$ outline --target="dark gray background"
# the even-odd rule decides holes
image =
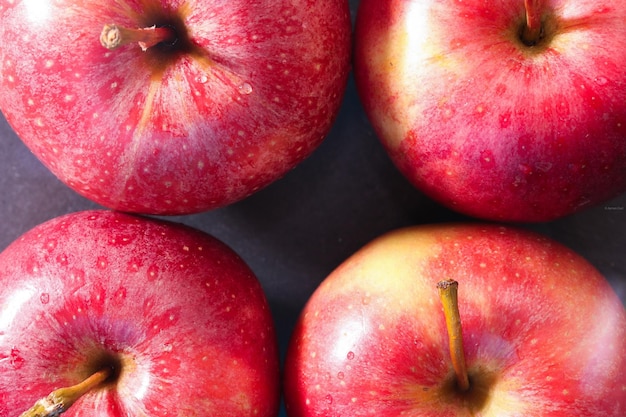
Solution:
[[[391,163],[374,133],[362,110],[351,77],[340,114],[329,136],[315,153],[282,179],[247,199],[225,208],[201,214],[171,218],[207,232],[224,241],[242,256],[256,273],[266,292],[276,321],[281,349],[283,355],[296,319],[307,299],[321,281],[342,261],[370,240],[387,231],[406,225],[462,220],[470,220],[437,205],[412,188]],[[42,222],[66,213],[100,207],[83,198],[58,181],[25,147],[0,114],[0,250],[29,229]],[[590,261],[609,279],[623,301],[626,301],[626,194],[613,200],[575,215],[551,223],[521,226],[546,234],[572,248]],[[359,2],[350,0],[353,19]]]

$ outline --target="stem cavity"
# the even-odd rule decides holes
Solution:
[[[93,374],[82,382],[72,386],[58,389],[54,391],[47,396],[39,400],[28,410],[22,413],[19,417],[57,417],[66,411],[81,397],[88,392],[96,388],[108,379],[112,373],[112,369],[106,368]]]
[[[439,282],[437,286],[442,304],[449,338],[449,344],[450,356],[457,380],[458,389],[463,392],[468,391],[470,387],[469,379],[465,360],[465,356],[462,337],[462,329],[458,304],[458,282],[453,280],[445,280]]]
[[[523,43],[528,46],[533,46],[540,42],[544,35],[541,13],[541,0],[524,0],[526,15],[526,23],[521,32],[520,36]]]

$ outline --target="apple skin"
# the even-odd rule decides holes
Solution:
[[[357,15],[355,33],[354,69],[357,88],[367,114],[378,136],[397,167],[416,188],[443,205],[470,216],[497,221],[534,222],[554,220],[598,204],[626,191],[626,74],[623,69],[626,62],[626,6],[621,2],[557,0],[543,3],[545,39],[531,48],[521,42],[519,33],[525,22],[524,0],[510,0],[488,3],[476,0],[426,0],[420,1],[386,0],[362,0]]]
[[[186,214],[213,209],[241,200],[287,173],[322,143],[339,111],[350,68],[351,26],[347,0],[273,0],[239,1],[194,0],[185,2],[173,0],[124,1],[114,5],[95,0],[62,2],[51,0],[0,0],[0,108],[11,126],[33,153],[61,180],[82,195],[106,207],[122,211],[152,214]],[[98,41],[104,25],[114,23],[131,28],[158,26],[174,27],[179,35],[178,47],[156,46],[145,52],[135,43],[109,52]]]
[[[469,416],[614,417],[626,415],[626,315],[623,305],[606,280],[585,260],[560,244],[533,233],[495,225],[444,224],[399,229],[376,239],[348,259],[326,278],[309,300],[299,319],[288,348],[284,379],[286,407],[289,417],[352,416],[389,416],[452,417]],[[446,325],[436,286],[438,282],[447,279],[458,280],[459,304],[468,373],[472,386],[468,394],[460,395],[454,390],[454,374],[449,355]]]
[[[55,389],[78,383],[102,366],[117,366],[118,380],[87,394],[71,407],[63,416],[230,416],[277,416],[280,394],[277,343],[270,311],[260,284],[245,263],[227,246],[202,232],[180,225],[107,211],[84,211],[56,218],[36,227],[11,244],[0,256],[0,416],[16,416]]]

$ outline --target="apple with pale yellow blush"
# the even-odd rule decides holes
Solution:
[[[301,314],[290,343],[285,364],[285,400],[289,417],[373,416],[468,417],[572,417],[621,417],[626,415],[626,310],[607,280],[585,260],[562,245],[537,234],[508,227],[476,224],[449,224],[412,227],[393,231],[371,242],[334,270],[313,294]]]
[[[358,11],[355,33],[355,80],[367,115],[394,163],[414,186],[443,205],[471,216],[499,221],[534,222],[554,220],[603,202],[626,191],[626,9],[620,2],[561,0],[509,0],[494,2],[474,0],[362,0]]]

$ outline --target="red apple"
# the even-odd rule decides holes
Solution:
[[[63,415],[69,416],[255,416],[272,417],[278,414],[279,384],[277,344],[272,319],[262,288],[250,269],[230,248],[206,234],[184,226],[107,211],[86,211],[62,216],[36,227],[8,247],[0,256],[0,415],[10,417],[18,415],[55,390],[76,385],[99,372],[108,372]]]
[[[465,214],[487,219],[524,222],[553,220],[607,200],[626,190],[626,6],[623,2],[561,0],[555,1],[512,0],[499,2],[438,0],[407,1],[401,0],[362,0],[358,12],[355,33],[355,79],[365,110],[378,135],[397,167],[420,190],[440,203]]]
[[[128,1],[104,4],[100,0],[76,1],[0,0],[0,108],[17,134],[55,175],[82,195],[108,207],[124,211],[161,214],[182,214],[208,210],[240,200],[280,177],[311,153],[326,136],[338,111],[348,76],[351,28],[347,0],[304,1],[298,0],[217,1],[213,0],[178,1],[172,0]],[[111,51],[101,46],[100,35],[107,24],[118,24],[128,44]],[[110,41],[113,33],[104,36]]]
[[[285,399],[289,417],[336,416],[385,416],[456,417],[462,416],[621,417],[626,415],[626,310],[608,282],[585,260],[560,244],[529,232],[493,225],[432,225],[403,229],[389,233],[367,245],[337,268],[314,293],[302,312],[288,349],[285,368]],[[458,355],[449,354],[446,321],[437,292],[438,281],[458,281],[458,305],[462,331],[454,333],[463,353],[465,371],[457,374]],[[462,391],[460,373],[467,377],[469,388]]]

